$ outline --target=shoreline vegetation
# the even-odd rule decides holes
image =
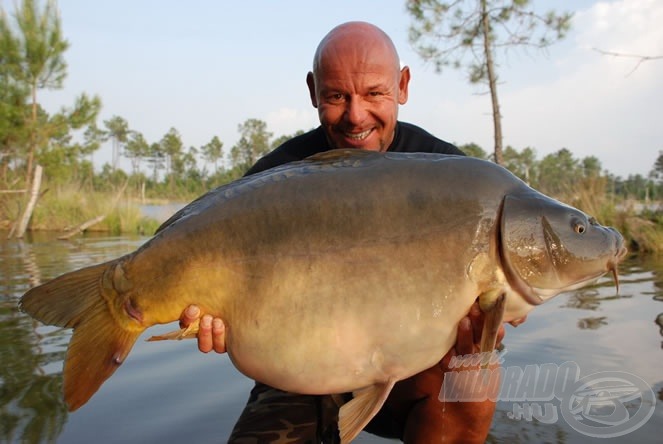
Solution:
[[[136,197],[99,191],[90,192],[71,188],[54,192],[47,191],[43,193],[33,211],[27,231],[53,232],[63,237],[72,237],[81,232],[101,232],[113,235],[128,234],[152,235],[163,221],[144,214],[141,208],[147,205],[168,205],[171,201],[163,198],[141,199]],[[5,198],[3,203],[5,208],[4,216],[0,222],[0,229],[10,234],[25,206],[19,196]]]
[[[177,205],[194,200],[198,196],[188,196],[175,199],[161,198],[141,198],[123,190],[119,192],[85,191],[71,187],[57,190],[53,192],[43,191],[33,211],[27,232],[50,232],[62,239],[68,239],[76,236],[83,232],[107,233],[111,235],[132,234],[151,236],[160,225],[171,214],[165,213],[157,219],[146,214],[144,208],[148,206],[161,207],[173,206],[172,213]],[[629,249],[632,253],[647,254],[663,254],[663,202],[624,201],[615,204],[590,193],[586,195],[573,198],[555,197],[560,200],[576,207],[595,217],[602,224],[612,226],[619,230],[625,238]],[[0,230],[9,233],[16,222],[26,199],[21,195],[5,196],[1,199],[4,207],[3,217],[0,221]]]

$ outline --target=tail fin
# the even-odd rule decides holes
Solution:
[[[141,332],[126,330],[117,324],[108,304],[102,294],[102,280],[105,271],[114,265],[115,261],[68,273],[28,291],[19,302],[20,309],[45,324],[73,328],[74,332],[67,351],[64,368],[64,399],[70,411],[74,411],[87,402],[90,398],[124,361]]]

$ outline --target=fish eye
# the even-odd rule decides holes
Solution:
[[[573,228],[574,232],[581,235],[585,233],[586,229],[586,228],[585,224],[578,220],[575,220],[573,223]]]

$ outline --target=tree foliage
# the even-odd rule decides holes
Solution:
[[[206,162],[213,164],[213,174],[218,173],[218,162],[222,159],[223,155],[223,142],[217,137],[219,136],[214,136],[209,142],[201,147],[203,158]]]
[[[459,147],[466,155],[482,159],[487,159],[488,156],[485,150],[475,143],[467,143],[469,144],[460,145]]]
[[[38,10],[38,2],[34,0],[23,0],[20,6],[16,10],[15,19],[19,32],[17,37],[20,57],[19,62],[21,79],[29,86],[32,100],[30,124],[31,128],[27,155],[26,182],[31,176],[35,152],[47,139],[48,135],[41,132],[37,120],[38,103],[37,98],[37,91],[41,89],[61,89],[66,75],[66,65],[63,55],[69,45],[62,35],[60,20],[55,1],[48,0],[43,10]]]
[[[274,149],[278,147],[287,141],[297,136],[304,134],[306,132],[303,130],[299,130],[294,133],[290,134],[285,134],[275,138],[271,143],[271,149]]]
[[[520,152],[508,145],[504,151],[504,166],[524,181],[529,184],[533,182],[537,182],[538,177],[536,156],[536,151],[530,147],[525,148]]]
[[[10,169],[14,174],[22,166],[25,172],[25,184],[29,183],[35,159],[44,164],[48,176],[67,178],[59,162],[68,162],[72,171],[85,170],[84,165],[73,167],[73,162],[84,162],[86,157],[100,146],[101,134],[96,127],[96,119],[101,107],[100,97],[81,94],[70,108],[64,107],[51,115],[39,105],[37,92],[42,89],[57,89],[62,87],[67,74],[64,53],[70,44],[63,37],[59,15],[55,1],[49,0],[43,4],[36,0],[25,0],[16,5],[12,21],[3,8],[0,15],[0,82],[2,89],[0,97],[0,149],[3,181],[7,187]]]
[[[132,174],[137,174],[139,173],[141,161],[149,156],[149,145],[142,133],[135,131],[130,131],[127,140],[124,150],[124,155],[130,160],[132,167]]]
[[[655,162],[652,170],[650,175],[654,178],[657,179],[663,186],[663,150],[658,152],[660,153],[659,154]]]
[[[408,0],[405,6],[413,19],[409,30],[409,38],[419,55],[425,60],[433,62],[438,72],[448,66],[466,70],[470,83],[482,83],[487,85],[491,98],[494,133],[494,159],[499,164],[503,164],[501,118],[499,101],[497,91],[499,62],[497,60],[497,51],[514,47],[545,48],[564,36],[570,27],[571,14],[565,13],[559,15],[552,11],[540,16],[531,8],[529,0],[466,0],[462,1],[418,0]]]
[[[114,116],[110,119],[103,122],[106,129],[106,138],[111,140],[112,146],[112,160],[111,167],[115,169],[117,167],[122,149],[127,142],[130,134],[130,131],[128,123],[124,118],[118,116]]]
[[[265,122],[257,118],[248,119],[242,124],[238,125],[238,130],[240,134],[240,140],[231,148],[231,158],[233,165],[244,172],[250,168],[258,159],[269,151],[270,145],[270,140],[273,134],[267,130],[267,126]]]

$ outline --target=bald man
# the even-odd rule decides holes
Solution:
[[[314,57],[312,70],[306,77],[311,103],[318,111],[320,127],[289,140],[259,160],[246,174],[253,174],[288,162],[301,160],[316,153],[338,148],[352,148],[377,151],[410,152],[425,152],[464,155],[459,149],[412,124],[398,121],[399,106],[407,102],[410,71],[407,66],[401,68],[398,54],[391,39],[378,27],[365,22],[348,22],[333,29],[321,40]],[[495,408],[494,403],[441,403],[437,399],[449,361],[453,356],[478,352],[482,325],[482,315],[476,304],[459,325],[457,343],[436,366],[397,384],[381,411],[366,428],[368,432],[409,442],[424,443],[447,441],[483,442],[487,435]],[[284,392],[257,382],[231,435],[230,443],[290,442],[327,443],[338,442],[338,406],[331,396],[300,395]],[[224,325],[222,321],[205,314],[201,319],[198,343],[200,351],[225,353]],[[190,306],[182,313],[181,324],[185,327],[201,315],[196,306]],[[345,394],[346,402],[352,394]]]

